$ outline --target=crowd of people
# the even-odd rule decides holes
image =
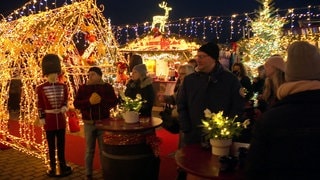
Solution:
[[[303,41],[297,41],[288,46],[286,62],[280,55],[270,55],[261,66],[257,68],[258,76],[250,77],[247,73],[245,65],[241,62],[235,62],[229,70],[220,64],[219,59],[220,48],[217,44],[210,42],[201,46],[198,50],[196,57],[178,68],[178,77],[174,94],[167,96],[156,96],[152,84],[152,78],[148,76],[146,65],[139,59],[138,63],[130,65],[131,76],[126,77],[125,88],[125,95],[134,99],[139,93],[144,101],[139,116],[151,117],[155,98],[159,98],[161,102],[173,104],[177,107],[176,115],[178,119],[180,128],[178,149],[191,144],[200,144],[205,147],[206,143],[201,125],[205,108],[216,113],[222,110],[226,116],[232,117],[237,116],[237,121],[243,121],[248,118],[253,122],[245,139],[236,139],[250,144],[246,165],[244,171],[247,179],[293,179],[317,176],[319,157],[316,152],[319,147],[320,124],[317,114],[320,104],[320,50],[315,46]],[[95,145],[97,140],[101,152],[103,142],[102,137],[103,132],[95,127],[96,122],[104,120],[110,117],[110,109],[114,107],[121,102],[111,84],[103,82],[101,69],[97,67],[91,67],[88,72],[88,81],[79,87],[74,100],[74,107],[80,110],[84,124],[84,131],[86,143],[86,149],[85,162],[87,179],[92,179],[92,170]],[[64,153],[65,120],[62,115],[66,110],[67,90],[65,85],[56,82],[57,75],[61,70],[58,65],[54,71],[49,70],[44,67],[43,74],[47,76],[48,81],[37,88],[39,116],[45,128],[49,147],[50,169],[47,174],[54,177],[56,168],[54,153],[57,145],[59,162],[63,172],[67,174],[73,173],[71,169],[65,162]],[[51,92],[61,92],[54,95],[59,96],[59,103],[51,102]],[[53,115],[59,115],[59,126],[51,119]],[[57,55],[49,55],[44,57],[44,63],[47,58],[57,60]],[[185,173],[181,170],[177,179],[186,179]],[[59,143],[55,144],[55,137]]]

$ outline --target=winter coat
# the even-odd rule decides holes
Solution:
[[[138,81],[130,80],[129,81],[126,86],[125,95],[133,99],[135,99],[137,94],[140,94],[142,98],[142,100],[146,100],[147,101],[142,104],[142,107],[139,112],[140,114],[140,116],[151,117],[152,115],[152,108],[154,103],[155,97],[155,93],[152,84],[152,79],[149,77],[147,77],[142,80],[143,81],[137,80]]]
[[[320,158],[319,154],[320,144],[320,120],[319,116],[320,102],[320,81],[318,85],[310,84],[311,90],[306,90],[298,92],[291,91],[295,89],[309,88],[306,84],[297,84],[292,89],[285,83],[279,87],[278,94],[284,91],[286,95],[272,107],[262,115],[262,117],[256,122],[252,140],[249,151],[246,164],[246,179],[313,179],[319,176],[319,166]]]
[[[116,96],[113,88],[110,84],[106,83],[90,85],[87,84],[80,86],[78,90],[75,98],[74,103],[75,108],[79,109],[82,115],[82,119],[85,120],[101,120],[109,118],[110,114],[110,109],[116,106],[118,102],[118,100]],[[100,95],[101,97],[101,101],[99,104],[95,104],[95,105],[90,104],[89,99],[92,93],[94,93],[94,92]]]
[[[209,75],[201,72],[196,72],[185,77],[181,87],[177,96],[177,104],[181,131],[184,132],[184,144],[189,144],[200,143],[203,135],[201,126],[202,124],[201,119],[204,119],[204,111],[207,107],[212,112],[224,111],[225,115],[233,117],[242,113],[244,109],[244,98],[240,94],[240,90],[241,86],[239,81],[236,76],[229,71],[225,69],[219,64],[217,64],[213,71]]]

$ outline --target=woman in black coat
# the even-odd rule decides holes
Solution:
[[[145,101],[142,105],[142,107],[139,112],[140,116],[147,117],[151,117],[152,115],[152,108],[154,103],[155,95],[154,90],[152,84],[152,78],[148,77],[147,74],[147,70],[145,64],[141,64],[134,66],[132,72],[132,76],[126,86],[125,95],[133,99],[135,99],[137,94],[141,94],[142,100],[146,100]]]

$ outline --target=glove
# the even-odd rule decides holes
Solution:
[[[65,113],[68,109],[66,106],[62,106],[60,110],[62,112],[60,113]]]
[[[98,94],[94,92],[95,93],[92,93],[89,99],[90,104],[94,105],[97,104],[101,102],[101,96]]]

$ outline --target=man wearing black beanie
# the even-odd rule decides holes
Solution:
[[[196,59],[198,65],[196,68],[196,72],[185,77],[183,84],[179,91],[177,98],[177,105],[181,130],[184,134],[184,138],[182,140],[182,146],[190,144],[203,144],[203,132],[201,127],[202,123],[200,119],[204,119],[204,110],[207,109],[214,113],[218,113],[219,111],[223,111],[225,116],[232,117],[236,115],[241,115],[244,109],[244,98],[241,96],[239,91],[241,87],[239,80],[229,71],[223,68],[223,67],[219,62],[219,46],[214,43],[210,42],[203,45],[198,49]]]
[[[84,133],[86,146],[85,163],[85,171],[86,177],[85,179],[89,180],[93,179],[93,162],[96,144],[97,143],[99,147],[100,161],[102,164],[103,135],[104,131],[97,128],[95,124],[100,121],[106,121],[110,116],[110,109],[116,106],[118,102],[117,97],[111,84],[103,81],[102,76],[102,70],[98,67],[91,67],[88,72],[88,80],[85,84],[80,86],[76,94],[74,101],[74,107],[80,110],[84,124]],[[106,175],[103,171],[104,177]]]

